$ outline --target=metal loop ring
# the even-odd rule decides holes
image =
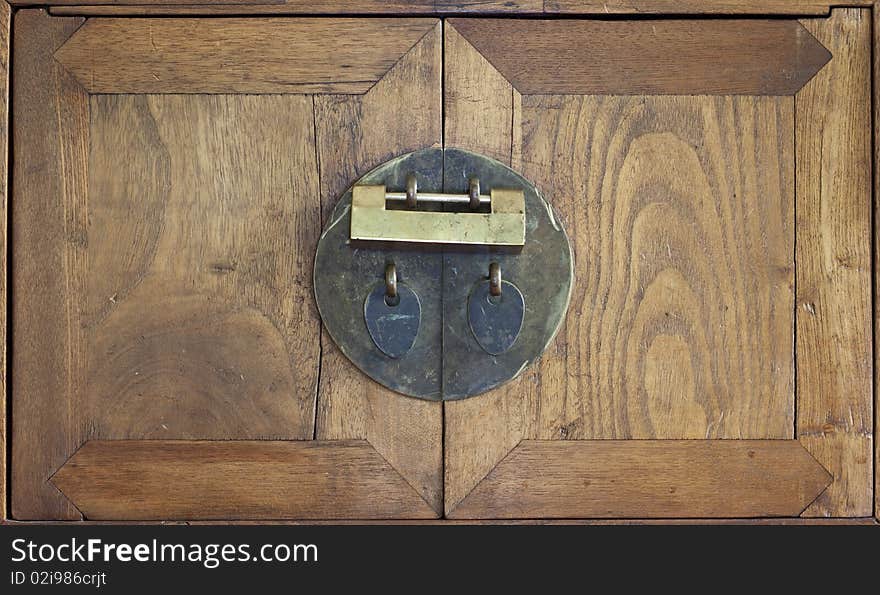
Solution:
[[[498,262],[492,262],[489,267],[489,288],[491,296],[501,296],[502,290],[501,268]]]
[[[397,297],[398,293],[397,286],[398,282],[397,281],[396,265],[392,262],[385,265],[385,289],[386,297],[393,299]]]
[[[413,209],[416,207],[418,190],[417,185],[417,180],[415,174],[411,174],[407,176],[406,185],[406,207]]]
[[[470,200],[469,205],[472,210],[477,210],[480,206],[480,183],[478,178],[474,177],[469,179],[469,198]]]

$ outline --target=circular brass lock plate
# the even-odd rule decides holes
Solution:
[[[352,187],[339,200],[318,243],[314,273],[315,298],[326,329],[342,353],[372,379],[399,393],[429,400],[452,400],[475,396],[515,378],[544,352],[563,322],[569,301],[573,276],[571,247],[561,224],[534,185],[500,162],[459,149],[427,149],[394,158],[360,178],[354,185],[384,185],[388,192],[406,192],[408,178],[415,174],[419,193],[468,194],[476,177],[484,194],[492,189],[522,189],[525,208],[525,243],[521,249],[449,245],[415,247],[398,243],[352,242],[350,238]],[[407,351],[381,341],[394,341],[393,326],[385,327],[387,337],[375,343],[377,321],[364,319],[371,311],[394,312],[393,308],[376,307],[376,289],[385,282],[388,265],[393,263],[399,288],[416,295],[420,308],[406,308],[407,317],[418,311],[419,321],[406,320],[403,333],[417,327],[415,342],[408,336],[403,343]],[[493,262],[501,268],[501,289],[510,292],[507,299],[489,296],[489,269]],[[444,210],[444,205],[436,203],[417,204],[419,210]],[[490,333],[502,333],[500,337],[486,337],[486,329],[471,326],[491,323]]]

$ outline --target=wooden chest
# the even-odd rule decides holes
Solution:
[[[872,68],[880,5],[854,0],[839,8],[827,0],[518,0],[510,2],[336,0],[183,4],[145,0],[52,0],[42,9],[1,3],[5,136],[9,151],[4,285],[5,373],[3,512],[12,521],[44,520],[783,519],[813,522],[824,517],[870,522],[875,513],[875,333]],[[471,399],[444,403],[405,398],[371,381],[347,360],[322,328],[313,293],[312,266],[321,229],[339,196],[362,174],[397,155],[428,147],[461,147],[499,160],[533,181],[553,207],[572,240],[575,274],[567,320],[542,358],[511,383]]]

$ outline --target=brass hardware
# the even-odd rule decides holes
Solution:
[[[503,246],[522,247],[525,240],[525,211],[523,190],[494,188],[488,196],[480,194],[479,181],[475,178],[470,180],[468,194],[418,193],[415,176],[408,176],[406,193],[386,192],[385,186],[373,185],[361,185],[353,187],[350,233],[351,240],[440,244],[457,244],[479,246]],[[413,205],[419,202],[468,205],[473,209],[487,204],[491,212],[446,212],[414,210]],[[393,210],[385,208],[388,201],[404,201],[409,210]]]
[[[468,298],[467,309],[468,323],[476,341],[483,351],[494,356],[504,354],[514,347],[522,330],[525,317],[525,300],[519,288],[509,282],[500,280],[500,266],[494,261],[490,270],[490,278],[488,282],[484,280],[474,286]],[[501,291],[504,285],[504,293],[502,298]],[[497,280],[497,287],[492,287]]]
[[[407,178],[407,188],[405,196],[405,201],[408,208],[415,209],[417,202],[417,198],[418,188],[417,179],[414,174],[410,174]]]
[[[365,174],[340,197],[318,242],[313,274],[316,300],[324,326],[344,356],[368,376],[391,390],[426,400],[454,400],[472,397],[513,379],[544,352],[564,319],[573,280],[572,253],[564,228],[534,185],[498,161],[458,149],[431,148],[400,156]]]
[[[468,179],[469,190],[467,195],[463,195],[439,193],[419,193],[417,179],[414,174],[409,174],[406,179],[407,192],[385,192],[385,201],[404,202],[408,208],[415,209],[418,201],[425,203],[458,204],[466,204],[475,210],[484,205],[490,205],[492,198],[488,195],[480,195],[480,183],[478,178],[472,178]]]
[[[491,262],[489,269],[489,295],[497,297],[502,295],[502,287],[501,270],[500,265],[496,262]]]
[[[375,284],[368,294],[363,304],[364,323],[375,347],[389,359],[398,359],[407,355],[412,349],[416,341],[421,324],[422,308],[421,303],[415,291],[404,284],[398,284],[395,264],[390,262],[385,267],[385,283]]]
[[[468,195],[462,195],[438,193],[417,193],[418,201],[422,203],[434,203],[458,205],[467,205],[472,208],[479,208],[481,206],[490,205],[491,199],[489,195],[478,195],[476,200],[478,201],[476,207],[472,205],[471,197]],[[393,202],[405,202],[408,208],[414,208],[409,206],[408,198],[410,194],[401,192],[385,192],[385,200]]]
[[[397,280],[396,266],[393,262],[389,262],[385,268],[385,285],[386,289],[385,296],[391,300],[397,299],[397,289],[398,285]]]
[[[475,210],[479,207],[481,203],[480,198],[481,198],[480,191],[480,184],[478,178],[469,178],[469,191],[470,207]]]

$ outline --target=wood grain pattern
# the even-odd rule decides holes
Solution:
[[[398,526],[415,525],[444,525],[451,526],[474,525],[503,525],[507,526],[534,525],[558,526],[562,525],[585,526],[634,525],[733,525],[756,526],[876,526],[880,525],[875,518],[871,517],[833,519],[835,518],[815,519],[771,517],[770,518],[732,519],[569,519],[456,520],[452,519],[347,521],[343,520],[311,521],[230,521],[230,525],[321,525],[394,525]],[[211,521],[194,521],[186,524],[197,525],[217,524]],[[100,523],[83,521],[82,525],[95,525]],[[153,521],[138,524],[156,525],[160,523]]]
[[[323,212],[326,219],[338,199],[354,180],[395,155],[440,144],[442,123],[441,90],[441,24],[434,20],[434,26],[416,46],[365,96],[315,96],[315,119]],[[315,438],[326,440],[365,438],[405,477],[439,515],[442,510],[442,407],[440,403],[402,397],[370,380],[343,356],[325,332],[321,340],[322,361]]]
[[[522,170],[553,204],[571,239],[575,257],[575,283],[566,324],[541,360],[520,380],[480,398],[446,404],[447,511],[522,438],[548,439],[693,438],[792,438],[793,426],[793,241],[794,233],[793,100],[789,98],[652,98],[529,96],[522,98]]]
[[[507,80],[465,39],[458,33],[453,24],[446,24],[444,33],[447,55],[453,58],[446,61],[444,95],[446,110],[444,122],[444,141],[446,146],[466,148],[510,165],[513,149],[511,135],[498,133],[510,129],[515,113],[515,99],[519,100],[519,94]]]
[[[105,14],[283,14],[458,14],[571,14],[594,15],[621,14],[716,14],[735,15],[739,14],[808,15],[827,15],[832,5],[870,6],[874,0],[850,0],[843,2],[824,0],[522,0],[286,0],[273,2],[269,0],[205,0],[198,2],[189,0],[50,0],[51,12],[58,14],[100,15]],[[30,3],[28,0],[10,0],[13,5]]]
[[[543,190],[567,227],[575,255],[575,282],[568,319],[552,351],[540,361],[536,411],[527,437],[552,439],[631,438],[791,438],[793,425],[793,305],[794,257],[793,102],[791,98],[565,97],[528,97],[524,99],[523,173]]]
[[[11,9],[8,4],[0,4],[0,254],[2,265],[2,275],[0,275],[0,521],[5,521],[7,517],[7,399],[7,367],[6,363],[7,327],[7,276],[8,272],[7,245],[7,221],[8,139],[8,109]]]
[[[874,429],[875,435],[880,423],[880,359],[880,354],[876,347],[876,341],[880,334],[880,303],[876,296],[880,296],[880,274],[877,269],[877,263],[880,263],[880,8],[872,11],[873,19],[873,32],[874,50],[873,77],[874,83],[873,94],[874,116],[874,194],[873,198],[874,214],[874,280],[875,284],[874,301],[874,391],[875,395],[874,410],[875,418]],[[880,475],[876,472],[880,467],[880,440],[876,440],[876,435],[874,442],[875,452],[874,516],[880,521]]]
[[[421,525],[436,526],[480,526],[485,525],[518,526],[544,525],[549,526],[586,526],[683,525],[692,526],[709,525],[744,526],[880,526],[875,517],[845,518],[814,518],[769,517],[765,518],[734,518],[730,519],[710,518],[664,519],[657,518],[647,519],[628,518],[624,519],[474,519],[458,520],[454,519],[362,520],[335,519],[331,520],[232,520],[224,522],[225,525],[238,526],[266,525],[271,526],[296,526],[353,525],[363,526],[378,525],[405,526]],[[187,525],[196,526],[217,525],[217,521],[207,520],[192,520],[188,521],[132,521],[125,524],[141,526],[168,526]],[[12,526],[29,526],[42,525],[51,523],[24,522],[11,520],[5,524]],[[106,525],[106,521],[85,521],[76,524],[83,527]]]
[[[790,95],[800,89],[830,58],[830,53],[795,20],[665,20],[635,21],[563,20],[544,21],[505,19],[450,19],[449,23],[465,38],[522,94],[715,95]]]
[[[70,393],[78,383],[82,353],[78,317],[72,301],[80,284],[83,243],[81,221],[87,186],[88,96],[73,78],[53,60],[52,53],[82,24],[82,18],[51,18],[42,10],[18,10],[14,20],[14,35],[12,108],[16,118],[12,138],[13,157],[11,218],[15,226],[10,248],[16,259],[10,274],[10,290],[14,296],[10,316],[15,325],[10,362],[12,413],[11,509],[14,519],[79,519],[79,514],[47,480],[78,444],[74,430],[76,413],[71,407]]]
[[[510,383],[475,398],[444,402],[445,466],[444,473],[445,481],[444,504],[447,517],[451,514],[470,491],[522,440],[529,416],[534,409],[539,378],[533,365]]]
[[[834,53],[835,59],[796,97],[797,121],[797,385],[798,389],[797,436],[812,455],[835,476],[835,482],[804,514],[808,516],[865,516],[872,513],[872,434],[873,428],[871,254],[871,78],[870,51],[871,19],[868,10],[835,10],[830,19],[804,21],[805,26]]]
[[[226,15],[258,14],[271,15],[344,15],[356,14],[397,16],[406,15],[487,14],[542,14],[543,0],[358,0],[290,0],[274,3],[264,0],[262,4],[245,3],[235,4],[230,2],[197,4],[191,2],[183,4],[124,4],[60,5],[50,6],[50,13],[61,15],[106,16]]]
[[[35,254],[16,274],[19,285],[31,284],[38,275],[45,276],[58,311],[37,327],[36,295],[24,292],[20,319],[33,325],[31,334],[18,334],[19,369],[28,374],[18,419],[45,430],[15,444],[33,463],[20,454],[19,474],[60,503],[37,501],[23,490],[17,518],[76,518],[80,514],[63,499],[45,480],[85,439],[306,439],[325,436],[368,439],[437,511],[441,508],[441,410],[439,404],[401,398],[379,389],[356,371],[328,372],[323,382],[322,414],[314,424],[321,340],[312,293],[312,264],[322,213],[353,178],[397,153],[441,142],[441,38],[439,22],[431,20],[417,44],[365,96],[229,95],[88,95],[63,67],[56,70],[79,94],[55,103],[31,91],[43,112],[33,115],[35,131],[17,142],[31,150],[37,135],[51,157],[53,136],[36,126],[66,122],[75,105],[79,136],[62,139],[71,145],[52,171],[20,160],[17,187],[27,199],[15,224],[27,225],[15,247]],[[36,368],[56,351],[63,375],[57,381]],[[42,11],[22,11],[38,26],[65,21],[46,18]],[[40,63],[22,89],[48,78]],[[61,38],[36,56],[50,64]],[[42,192],[36,209],[29,184],[55,190]],[[346,376],[357,388],[349,393],[344,384]],[[50,432],[57,444],[41,438]]]
[[[522,172],[536,183],[561,215],[575,248],[576,282],[568,324],[538,365],[512,384],[475,399],[446,404],[446,504],[447,512],[524,437],[548,439],[632,438],[792,438],[793,423],[793,100],[789,98],[723,98],[521,97],[512,105],[488,95],[455,95],[453,83],[447,82],[447,143],[475,150],[486,137],[505,139],[497,143],[496,158],[508,163],[522,161]],[[474,49],[447,24],[447,64],[469,64],[489,79],[485,64],[474,57]],[[473,127],[457,127],[457,118],[483,124],[482,133],[466,136]]]
[[[868,6],[875,0],[846,0],[839,2],[824,0],[546,0],[544,11],[550,13],[577,14],[681,14],[750,14],[827,15],[832,5]]]
[[[729,441],[707,440],[670,441],[526,441],[519,444],[450,514],[450,518],[507,518],[744,517],[797,516],[831,481],[830,475],[794,440]]]
[[[416,496],[405,505],[421,519],[442,511],[442,405],[398,397],[362,377],[324,335],[320,346],[307,273],[321,220],[350,181],[395,154],[441,143],[477,150],[523,170],[560,212],[575,245],[582,304],[543,361],[511,385],[474,400],[446,404],[446,509],[462,519],[517,495],[519,461],[537,468],[545,451],[521,454],[535,439],[648,438],[792,438],[794,421],[792,350],[794,262],[794,121],[797,114],[798,215],[817,213],[797,234],[798,259],[820,263],[797,284],[798,390],[813,385],[795,425],[803,446],[835,474],[835,481],[805,515],[872,515],[872,357],[870,349],[870,208],[863,191],[870,183],[870,118],[858,109],[870,103],[869,11],[834,10],[834,18],[803,23],[836,57],[794,98],[523,96],[457,29],[460,18],[446,25],[446,117],[440,118],[440,25],[432,19],[377,79],[358,91],[344,81],[284,85],[283,97],[92,96],[90,126],[86,94],[63,69],[51,66],[51,53],[76,26],[55,33],[40,10],[19,13],[43,41],[23,43],[24,85],[48,87],[25,93],[34,126],[37,112],[50,121],[15,135],[49,156],[37,165],[14,163],[15,196],[22,176],[28,193],[50,190],[41,205],[12,203],[14,220],[40,221],[40,233],[15,232],[12,250],[37,249],[37,236],[60,238],[47,253],[16,259],[30,276],[12,271],[11,291],[42,278],[26,297],[46,304],[50,319],[12,345],[37,359],[10,362],[12,373],[59,361],[60,377],[23,380],[28,388],[67,390],[71,403],[24,414],[55,433],[44,453],[13,452],[13,486],[18,456],[29,457],[49,474],[85,438],[271,438],[366,439]],[[79,516],[46,482],[31,481],[37,499],[12,508],[16,516]],[[246,210],[229,187],[253,200],[292,185],[275,152],[296,161],[298,202],[292,206],[267,199]],[[525,506],[580,510],[579,486],[564,482],[571,490],[550,503],[530,495]],[[255,151],[238,126],[272,137],[274,128],[299,131]],[[822,14],[821,5],[801,1],[798,14]],[[253,6],[215,6],[208,10],[246,12]],[[385,468],[370,455],[360,459],[367,469]],[[314,427],[318,360],[323,365]],[[547,1],[548,10],[567,11],[564,1]],[[146,5],[95,10],[155,10]],[[285,233],[298,247],[276,245]],[[730,15],[748,5],[729,0]],[[289,93],[334,92],[309,98]],[[442,11],[483,9],[452,5]],[[803,207],[802,184],[812,189]],[[223,345],[228,332],[241,340]]]
[[[340,93],[359,94],[367,91],[432,27],[434,21],[421,19],[300,19],[290,18],[240,19],[108,19],[90,19],[56,54],[56,58],[92,93]]]
[[[86,423],[84,438],[305,439],[313,436],[319,355],[319,322],[312,294],[313,255],[319,233],[320,207],[311,98],[298,96],[146,96],[101,95],[92,97],[88,248],[89,276],[82,308],[90,358],[82,402]]]
[[[52,478],[52,482],[77,505],[87,519],[271,519],[294,518],[431,518],[435,513],[412,488],[366,441],[324,441],[151,441],[92,441],[85,443]]]

